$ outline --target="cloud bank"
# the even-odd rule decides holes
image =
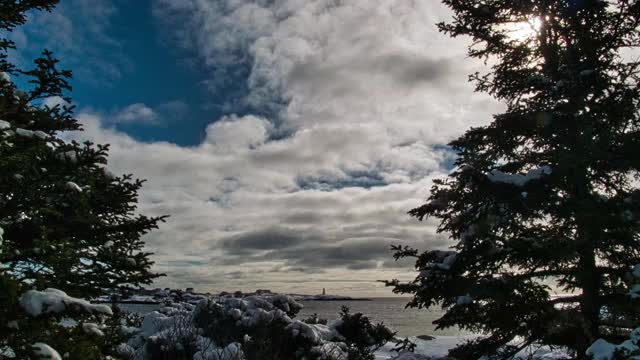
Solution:
[[[434,222],[419,223],[405,213],[425,200],[433,178],[446,176],[452,155],[442,146],[469,127],[485,123],[501,107],[487,97],[473,93],[466,75],[479,66],[465,58],[465,43],[439,35],[434,23],[449,18],[446,9],[436,2],[404,0],[188,0],[182,1],[156,0],[153,14],[173,43],[185,49],[207,69],[211,78],[201,79],[217,92],[240,74],[247,91],[239,101],[249,109],[244,115],[229,114],[208,124],[201,144],[186,148],[165,142],[143,143],[110,128],[103,114],[85,111],[78,116],[86,131],[73,136],[111,143],[110,168],[149,179],[141,195],[141,211],[150,215],[171,214],[169,222],[146,239],[149,249],[156,252],[157,270],[169,274],[157,284],[215,291],[269,287],[281,291],[291,290],[314,293],[324,286],[331,292],[367,295],[389,295],[372,281],[408,275],[409,264],[395,264],[388,250],[389,244],[405,244],[421,247],[447,247],[447,236],[436,234]],[[138,119],[152,113],[142,111],[141,104],[133,104],[121,114],[135,113]]]

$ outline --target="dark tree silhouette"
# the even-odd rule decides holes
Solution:
[[[75,296],[86,297],[150,283],[160,275],[149,271],[153,263],[149,258],[151,254],[143,251],[142,235],[157,227],[164,217],[147,217],[136,213],[138,192],[143,182],[129,175],[115,176],[106,170],[108,145],[68,142],[59,138],[59,133],[80,130],[80,126],[72,116],[73,106],[46,106],[46,99],[65,96],[64,92],[72,90],[68,82],[72,72],[58,69],[58,62],[51,52],[45,50],[32,69],[19,69],[9,61],[9,52],[16,47],[8,38],[0,38],[0,175],[0,349],[9,345],[21,359],[30,351],[29,345],[46,338],[59,343],[66,337],[55,336],[57,330],[48,319],[29,319],[18,304],[19,296],[28,289],[56,288]],[[50,0],[0,1],[0,30],[5,34],[25,22],[27,12],[41,10],[51,11],[58,2]],[[97,355],[78,350],[73,356],[89,359]]]
[[[492,0],[443,0],[454,13],[453,22],[439,24],[439,30],[452,36],[468,36],[474,39],[468,54],[492,64],[488,73],[471,75],[478,91],[488,93],[506,104],[508,110],[495,116],[489,125],[471,129],[449,145],[459,154],[451,177],[435,181],[428,203],[409,212],[417,218],[436,217],[440,222],[439,231],[450,233],[456,243],[450,251],[419,251],[395,246],[396,257],[415,257],[419,276],[410,283],[392,282],[396,292],[415,295],[409,306],[426,307],[442,304],[447,313],[435,323],[441,328],[457,326],[486,335],[455,350],[450,354],[468,360],[484,355],[510,356],[525,346],[539,344],[566,346],[576,351],[576,358],[586,358],[585,349],[595,340],[602,337],[612,340],[625,335],[637,321],[638,306],[629,295],[633,266],[640,263],[638,170],[640,165],[638,62],[628,50],[640,46],[640,2],[624,0],[534,0],[512,1]],[[554,289],[574,295],[557,298],[550,295]]]

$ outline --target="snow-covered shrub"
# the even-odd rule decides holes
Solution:
[[[243,299],[231,298],[219,303],[211,301],[201,302],[194,311],[194,322],[198,328],[202,329],[203,336],[207,337],[220,347],[226,347],[232,344],[241,344],[245,359],[280,358],[285,359],[293,357],[296,352],[306,352],[321,342],[312,331],[309,335],[300,336],[289,327],[293,322],[290,316],[294,316],[301,309],[301,305],[289,297],[279,296],[270,298],[248,297]]]
[[[318,316],[317,313],[315,313],[304,319],[301,320],[304,322],[310,324],[320,324],[327,325],[328,322],[327,319],[323,319]]]
[[[382,324],[374,325],[363,314],[352,314],[345,308],[339,320],[328,322],[319,319],[313,323],[295,320],[295,315],[303,306],[288,296],[265,297],[229,298],[219,300],[205,299],[196,306],[184,303],[174,303],[146,315],[137,334],[126,342],[117,347],[119,355],[130,360],[162,360],[166,359],[225,360],[303,359],[316,360],[365,360],[374,359],[373,352],[392,339],[393,333]]]
[[[347,307],[343,306],[340,315],[340,320],[334,324],[336,330],[341,336],[347,347],[348,358],[351,360],[371,360],[375,359],[373,353],[386,343],[394,338],[395,333],[381,323],[377,324],[372,324],[368,318],[361,313],[352,314]]]
[[[630,333],[629,338],[620,344],[616,345],[609,342],[603,339],[599,339],[592,344],[587,351],[587,355],[591,356],[593,360],[635,360],[640,359],[640,326]]]
[[[192,315],[188,309],[184,309],[169,307],[164,307],[163,313],[157,312],[153,312],[146,316],[142,324],[142,332],[148,336],[146,340],[145,349],[146,358],[152,360],[160,360],[167,359],[184,360],[191,359],[198,350],[197,344],[198,338],[198,333],[197,328],[193,326]]]

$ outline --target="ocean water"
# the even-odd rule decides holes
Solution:
[[[459,336],[468,334],[455,328],[437,331],[432,323],[442,315],[442,311],[438,309],[404,309],[408,299],[402,298],[375,298],[370,301],[303,301],[304,309],[295,317],[301,319],[315,314],[324,319],[337,319],[342,306],[348,306],[352,313],[360,312],[368,316],[374,323],[382,322],[397,333],[401,337],[425,335],[444,336]],[[159,306],[153,305],[120,304],[122,309],[143,314],[155,310]]]
[[[437,319],[444,313],[439,309],[413,309],[409,308],[405,309],[408,299],[404,298],[375,298],[370,301],[303,301],[304,309],[297,316],[297,318],[305,318],[315,313],[321,318],[329,319],[333,319],[337,318],[342,306],[348,306],[352,313],[360,312],[368,316],[374,323],[378,322],[382,322],[390,328],[398,333],[398,336],[404,337],[424,335],[457,336],[467,334],[457,329],[449,329],[436,331],[432,322]]]

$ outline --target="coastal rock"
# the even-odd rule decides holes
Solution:
[[[433,340],[435,339],[435,337],[428,335],[420,335],[416,337],[419,339],[424,340],[426,341]]]

